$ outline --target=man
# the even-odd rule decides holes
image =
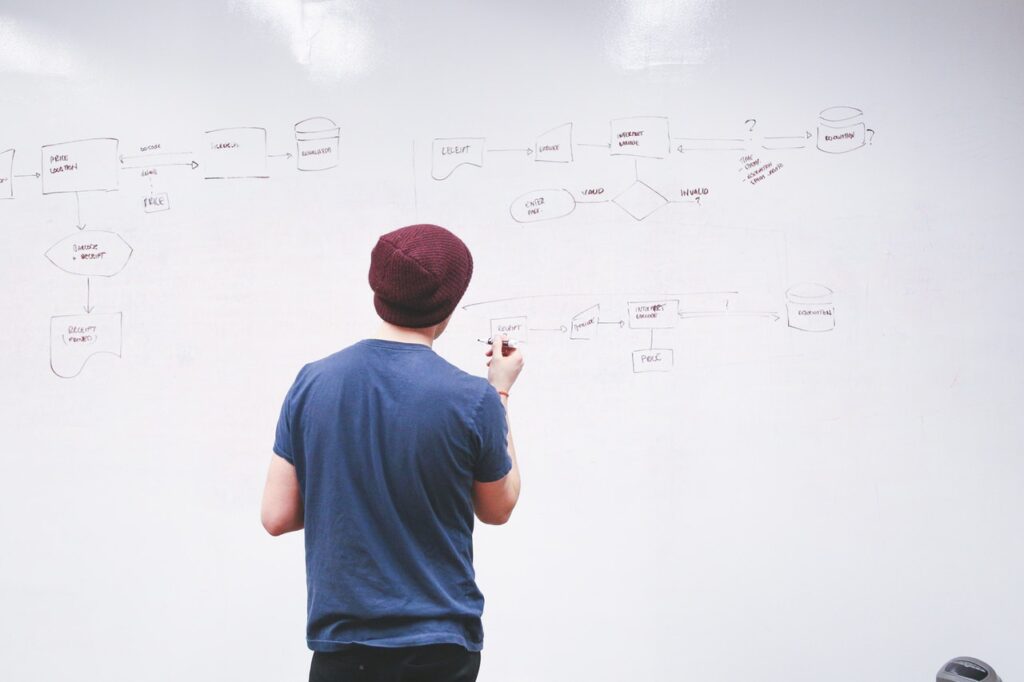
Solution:
[[[381,324],[377,335],[303,367],[283,402],[262,503],[262,523],[271,536],[305,528],[308,621],[307,642],[313,653],[310,682],[361,680],[472,682],[477,677],[483,640],[481,620],[484,599],[475,582],[472,555],[473,516],[490,525],[506,523],[519,497],[520,479],[507,416],[508,394],[524,363],[520,353],[495,338],[489,350],[488,380],[465,373],[434,354],[431,343],[444,331],[471,278],[473,263],[468,247],[451,232],[434,225],[412,225],[381,236],[372,252],[369,279]]]

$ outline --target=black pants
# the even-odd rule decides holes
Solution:
[[[475,682],[480,666],[480,653],[468,651],[459,645],[440,644],[434,645],[398,648],[387,648],[355,646],[340,652],[313,652],[308,682]]]

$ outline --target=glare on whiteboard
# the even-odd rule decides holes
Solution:
[[[296,62],[305,66],[311,75],[318,78],[331,78],[357,75],[367,70],[370,65],[370,30],[356,3],[350,0],[325,0],[317,2],[301,2],[294,0],[232,0],[231,7],[271,26],[278,31],[286,42]]]
[[[609,41],[608,54],[611,61],[623,70],[639,70],[654,66],[685,64],[701,64],[711,61],[714,46],[721,48],[721,38],[712,31],[714,21],[723,11],[718,0],[625,0],[607,16]]]
[[[0,17],[0,72],[17,72],[41,75],[72,76],[80,70],[81,59],[80,55],[73,55],[72,51],[55,43],[52,37],[31,29],[8,18]]]

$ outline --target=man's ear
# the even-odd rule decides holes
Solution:
[[[450,315],[436,325],[434,331],[434,339],[436,339],[442,335],[446,328],[451,318],[454,313],[451,313]]]

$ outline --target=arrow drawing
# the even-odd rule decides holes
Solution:
[[[87,226],[81,222],[80,201],[79,192],[74,192],[76,200],[76,225],[77,229],[82,230]]]
[[[290,153],[280,154],[269,154],[268,153],[267,158],[279,158],[283,157],[288,159],[292,158],[293,155],[289,152]]]
[[[91,278],[87,278],[87,303],[84,309],[87,314],[90,314],[94,308],[91,305]]]
[[[770,317],[774,322],[780,319],[779,313],[774,311],[703,311],[685,312],[679,312],[679,317],[683,319],[717,317]]]
[[[576,146],[593,147],[597,147],[610,148],[612,144],[608,143],[599,144],[597,143],[576,143]]]
[[[788,141],[797,140],[802,141],[812,138],[811,131],[805,131],[805,135],[793,136],[766,136],[762,139],[766,141],[771,140]],[[762,149],[771,150],[801,149],[806,147],[806,144],[792,145],[787,145],[783,143],[769,143],[762,145]]]
[[[557,332],[564,333],[567,331],[567,327],[564,324],[559,327],[555,328],[529,328],[529,331],[552,332]]]
[[[190,162],[175,162],[171,163],[169,162],[141,165],[122,165],[122,169],[142,169],[160,167],[187,166],[194,170],[200,166],[195,160]]]
[[[127,162],[140,160],[146,160],[154,158],[188,156],[192,154],[192,152],[157,152],[159,153],[154,153],[139,155],[126,155],[122,154],[117,157],[122,164]]]
[[[598,320],[597,324],[602,325],[615,325],[621,328],[625,326],[625,320],[613,321],[602,321]]]
[[[805,131],[805,134],[796,136],[766,136],[762,139],[769,140],[789,140],[796,139],[798,140],[809,139],[812,137],[812,133],[809,131]]]
[[[695,291],[671,293],[659,292],[640,292],[618,291],[591,292],[548,294],[542,294],[515,296],[475,302],[462,305],[462,310],[467,310],[481,306],[514,301],[524,301],[546,299],[575,298],[589,298],[587,299],[614,297],[637,297],[648,298],[675,297],[722,296],[736,295],[741,292],[734,290],[727,291]]]
[[[123,169],[133,169],[178,166],[190,166],[193,170],[198,167],[198,163],[190,159],[192,152],[162,152],[153,154],[135,155],[119,155],[119,161]]]
[[[36,173],[30,174],[18,174],[14,175],[14,177],[19,178],[24,178],[33,177],[37,178],[37,179],[41,177],[41,173],[37,172]]]
[[[683,153],[687,151],[725,151],[744,150],[745,148],[741,146],[736,146],[732,143],[742,143],[746,141],[741,138],[673,138],[673,141],[682,143],[676,147],[678,152]],[[693,146],[686,146],[685,142],[694,142],[730,144],[732,146],[711,146],[707,145]]]
[[[683,142],[692,141],[715,142],[743,142],[744,138],[695,138],[682,137],[678,138],[672,138],[673,141],[679,141]]]
[[[532,154],[533,150],[529,148],[504,148],[500,149],[489,149],[485,151],[492,152],[515,152],[524,153],[528,156]]]

